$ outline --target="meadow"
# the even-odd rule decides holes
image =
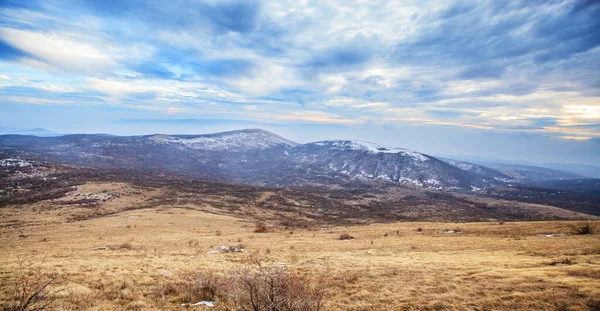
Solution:
[[[319,310],[598,310],[600,304],[600,221],[476,222],[394,222],[344,226],[336,224],[295,227],[257,220],[205,206],[195,209],[189,206],[159,206],[119,210],[118,205],[140,204],[153,191],[160,196],[160,190],[140,190],[121,185],[87,185],[100,193],[120,190],[121,198],[103,205],[104,212],[94,212],[95,217],[73,217],[91,209],[85,206],[63,205],[58,201],[0,208],[0,303],[8,308],[25,286],[35,290],[37,285],[53,280],[45,289],[50,310],[180,310],[184,308],[222,310],[234,309],[231,291],[226,289],[236,276],[262,271],[281,274],[288,280],[305,282],[303,289],[313,294],[302,298],[313,299],[316,292],[322,305]],[[239,246],[243,252],[219,252],[220,246]],[[214,307],[189,305],[202,300],[214,301]],[[592,232],[577,232],[586,227]]]

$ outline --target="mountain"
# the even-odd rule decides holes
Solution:
[[[460,169],[482,177],[487,180],[492,180],[497,182],[508,183],[512,183],[519,182],[514,177],[508,174],[502,172],[498,170],[490,168],[485,166],[463,161],[461,161],[445,158],[439,158],[443,161]]]
[[[600,178],[600,166],[590,165],[575,164],[555,163],[544,163],[543,166],[549,168],[553,169],[567,172],[575,174],[589,178]]]
[[[210,151],[215,152],[219,151],[236,152],[243,152],[253,150],[263,150],[282,146],[287,147],[292,147],[298,144],[275,134],[259,129],[250,129],[252,130],[234,131],[205,135],[153,135],[148,138],[156,143],[174,146],[181,148],[187,148],[202,151]]]
[[[550,180],[560,180],[579,179],[583,176],[572,173],[559,170],[536,166],[526,165],[507,164],[491,163],[486,163],[487,166],[510,176],[521,183],[535,183]]]
[[[8,133],[15,130],[14,128],[8,127],[0,126],[0,134],[3,134]]]
[[[300,144],[261,129],[250,129],[203,135],[161,135],[132,136],[92,135],[68,135],[57,137],[44,137],[13,135],[0,135],[0,150],[15,153],[21,153],[63,163],[96,167],[109,170],[122,169],[172,173],[193,178],[217,180],[237,183],[272,186],[293,186],[368,183],[395,184],[439,190],[471,191],[511,183],[521,177],[494,169],[463,162],[440,159],[411,150],[388,147],[372,143],[347,140],[334,140]]]
[[[62,135],[53,132],[49,130],[42,128],[34,128],[30,129],[26,129],[12,130],[7,132],[7,134],[23,135],[44,136],[57,136]]]
[[[329,171],[359,179],[388,181],[402,184],[422,187],[430,189],[449,190],[472,190],[478,188],[490,186],[493,184],[477,176],[461,170],[438,159],[415,151],[398,148],[391,148],[368,142],[344,140],[331,140],[304,144],[293,149],[292,157],[296,163],[308,164],[319,167]]]
[[[571,180],[584,178],[583,176],[567,171],[531,165],[527,165],[491,162],[470,162],[443,157],[438,158],[459,168],[484,177],[509,184],[515,184],[536,185],[542,182],[558,180]]]

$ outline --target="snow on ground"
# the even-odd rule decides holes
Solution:
[[[18,158],[6,158],[8,159],[4,159],[0,160],[0,167],[31,167],[32,163],[28,161]]]

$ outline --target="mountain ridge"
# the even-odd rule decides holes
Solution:
[[[357,140],[329,140],[300,144],[273,133],[260,129],[246,129],[218,133],[194,135],[172,135],[158,134],[138,136],[118,136],[91,134],[80,134],[55,137],[44,137],[13,135],[0,135],[0,147],[18,152],[29,152],[47,159],[57,160],[63,163],[104,167],[141,168],[176,173],[194,178],[207,178],[236,183],[275,186],[301,186],[314,183],[326,185],[357,182],[379,182],[444,191],[476,191],[486,188],[509,184],[517,181],[509,175],[487,167],[441,159],[408,149],[387,147],[385,145]]]

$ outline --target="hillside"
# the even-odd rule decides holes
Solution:
[[[324,185],[372,182],[385,183],[439,190],[470,191],[502,184],[503,180],[488,177],[472,171],[463,170],[431,156],[400,148],[392,148],[370,143],[354,141],[328,141],[303,144],[298,144],[277,135],[261,130],[242,130],[205,135],[157,135],[124,137],[107,135],[69,135],[57,137],[40,137],[16,135],[0,135],[0,148],[8,152],[27,155],[68,164],[82,165],[105,168],[143,169],[156,172],[172,173],[190,177],[256,185],[277,186],[302,186],[318,184]]]

